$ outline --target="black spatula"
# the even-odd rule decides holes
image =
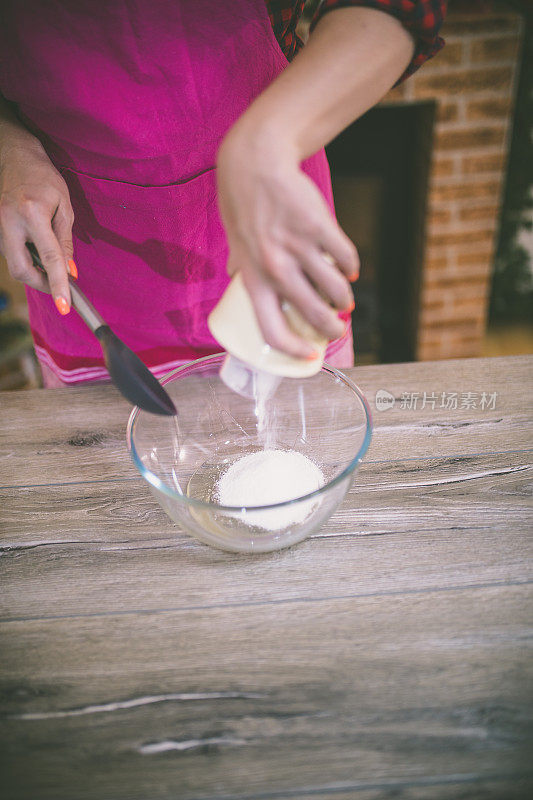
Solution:
[[[117,337],[77,286],[73,279],[69,277],[72,305],[100,342],[106,365],[112,380],[117,388],[128,401],[146,411],[162,415],[176,415],[177,411],[170,397],[140,358]],[[26,243],[34,264],[41,271],[46,272],[35,247],[32,243]]]

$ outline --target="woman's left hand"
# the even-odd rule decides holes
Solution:
[[[337,316],[340,310],[350,311],[354,307],[350,282],[358,277],[359,263],[356,248],[340,228],[315,184],[300,168],[296,151],[281,146],[281,138],[264,129],[258,135],[237,125],[228,135],[220,148],[217,163],[219,205],[229,244],[228,272],[232,274],[239,269],[252,301],[263,336],[269,345],[297,357],[310,357],[314,348],[290,329],[282,310],[282,301],[289,301],[314,328],[331,340],[344,335],[345,323]],[[336,264],[324,257],[329,252]]]

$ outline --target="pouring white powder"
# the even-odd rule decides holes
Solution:
[[[244,456],[233,463],[219,479],[215,491],[216,499],[219,504],[229,506],[257,506],[274,504],[300,497],[316,490],[324,485],[324,476],[318,466],[303,454],[293,451],[266,449],[265,450]],[[246,521],[250,524],[269,530],[278,530],[304,521],[316,505],[317,500],[312,499],[273,510],[246,511]]]

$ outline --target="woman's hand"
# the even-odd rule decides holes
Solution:
[[[228,267],[230,274],[239,270],[252,301],[263,336],[268,344],[297,357],[310,357],[313,347],[290,328],[282,311],[282,301],[289,301],[314,328],[330,339],[341,337],[346,325],[337,315],[340,310],[352,311],[353,297],[349,280],[356,280],[359,264],[355,247],[339,227],[318,188],[300,169],[297,153],[282,149],[282,140],[263,131],[253,134],[237,125],[224,140],[219,152],[217,167],[219,204],[230,248]],[[326,258],[324,253],[330,253],[337,265]]]
[[[67,272],[77,278],[76,266],[72,260],[73,251],[71,231],[74,217],[66,184],[47,156],[37,140],[30,140],[27,135],[19,142],[5,145],[2,149],[0,160],[0,248],[7,261],[9,271],[13,277],[40,291],[51,292],[60,314],[67,314],[70,309],[70,295]],[[25,245],[28,241],[34,243],[47,272],[47,277],[34,267],[29,253]]]
[[[218,155],[219,203],[230,247],[229,271],[241,270],[245,284],[251,296],[264,337],[268,343],[295,356],[306,357],[311,348],[289,329],[280,308],[284,298],[294,304],[312,325],[330,338],[342,335],[343,325],[316,289],[332,302],[337,310],[350,307],[352,297],[347,281],[357,277],[358,261],[355,248],[336,223],[316,186],[299,170],[299,164],[333,139],[336,135],[380,100],[404,72],[414,52],[413,38],[397,19],[383,11],[370,8],[353,7],[333,9],[322,17],[311,34],[308,44],[269,86],[253,102],[226,136]],[[336,268],[322,258],[326,251],[338,262]]]

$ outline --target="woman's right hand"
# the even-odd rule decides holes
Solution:
[[[70,309],[70,294],[67,272],[77,278],[77,271],[73,260],[72,227],[74,216],[66,183],[51,162],[38,141],[30,142],[26,138],[19,143],[4,147],[0,159],[0,249],[5,258],[12,277],[40,291],[51,293],[59,312],[66,315]],[[46,276],[33,266],[26,242],[33,242],[46,269]]]

